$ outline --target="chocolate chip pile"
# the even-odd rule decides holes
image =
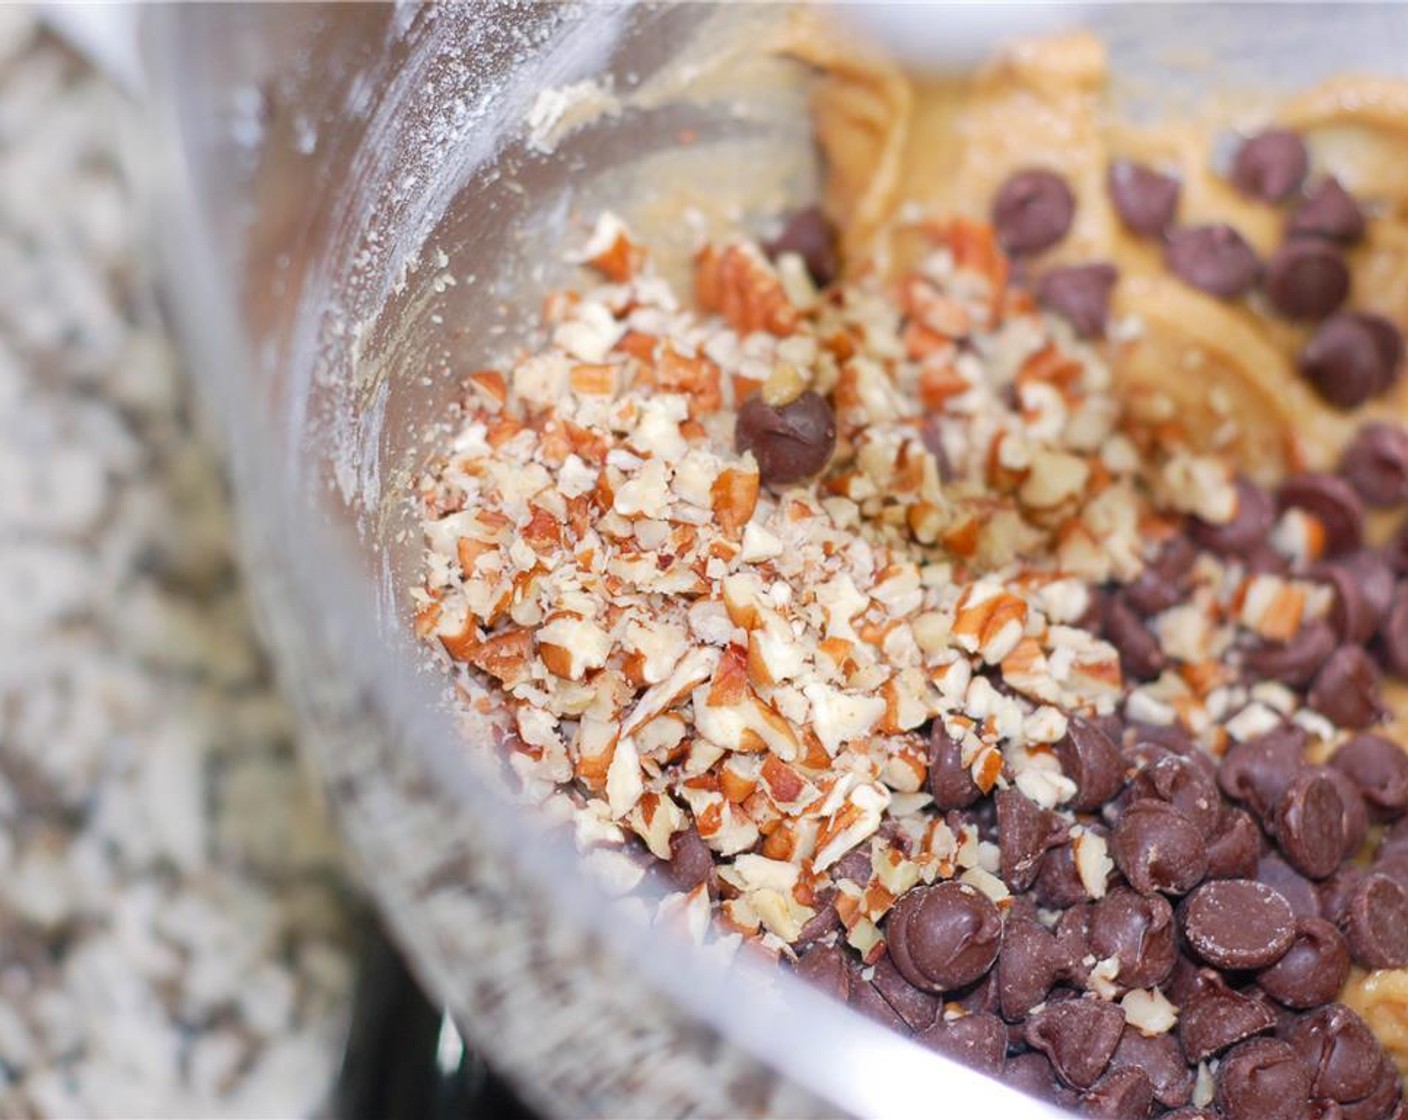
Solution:
[[[1398,1070],[1357,1014],[1337,1001],[1352,970],[1408,967],[1408,755],[1374,730],[1387,716],[1380,675],[1408,669],[1408,531],[1384,548],[1366,543],[1367,509],[1408,509],[1408,433],[1366,424],[1334,473],[1296,473],[1271,492],[1188,445],[1177,428],[1124,412],[1098,345],[1115,271],[1097,261],[1014,282],[1008,258],[1056,244],[1071,221],[1074,200],[1058,176],[1029,171],[1003,186],[992,227],[961,221],[921,224],[930,253],[899,280],[839,278],[831,230],[816,210],[794,215],[774,240],[702,245],[695,259],[695,312],[682,306],[617,219],[604,216],[581,256],[606,282],[547,300],[550,343],[512,366],[469,375],[457,435],[420,485],[428,547],[416,622],[464,685],[495,689],[508,767],[531,799],[572,830],[587,866],[622,894],[653,877],[670,889],[655,914],[722,956],[746,944],[874,1019],[1026,1090],[1097,1115],[1385,1119],[1401,1108]],[[1138,227],[1169,231],[1178,192],[1149,168],[1116,167],[1109,183]],[[1211,231],[1178,250],[1175,227],[1167,244],[1198,276],[1235,241]],[[1260,190],[1280,189],[1278,165],[1256,171]],[[1039,299],[1077,329],[1040,314]]]
[[[1109,166],[1106,183],[1111,204],[1123,225],[1140,238],[1162,239],[1164,265],[1185,284],[1223,300],[1239,299],[1259,288],[1273,312],[1290,321],[1316,325],[1299,354],[1298,369],[1325,401],[1340,409],[1352,409],[1387,392],[1399,379],[1403,358],[1403,341],[1398,328],[1381,314],[1342,308],[1350,292],[1350,274],[1342,254],[1364,237],[1367,221],[1359,204],[1332,175],[1305,187],[1310,162],[1304,141],[1293,132],[1273,128],[1246,139],[1237,150],[1228,175],[1233,186],[1247,198],[1288,209],[1283,242],[1264,263],[1238,230],[1227,224],[1185,226],[1176,224],[1181,185],[1175,177],[1140,163],[1120,159]],[[1030,169],[1013,175],[1004,183],[993,202],[992,219],[1004,249],[1015,257],[1034,255],[1058,245],[1071,228],[1077,203],[1062,177],[1046,169]],[[1083,337],[1097,337],[1105,332],[1111,292],[1118,276],[1112,264],[1098,263],[1048,268],[1037,279],[1033,290],[1042,305],[1066,318]]]

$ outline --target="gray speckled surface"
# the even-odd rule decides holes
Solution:
[[[231,558],[227,501],[215,462],[191,422],[179,358],[172,352],[134,246],[133,213],[117,154],[122,98],[16,8],[0,8],[0,1116],[297,1116],[320,1110],[339,1058],[351,974],[348,902],[330,829],[313,803],[291,747],[291,724],[248,625],[238,572]]]

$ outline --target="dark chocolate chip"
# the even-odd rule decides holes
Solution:
[[[1000,187],[993,205],[992,222],[1001,245],[1009,253],[1015,255],[1035,254],[1053,246],[1065,236],[1074,217],[1075,199],[1064,179],[1052,171],[1041,169],[1028,169],[1013,174]]]
[[[1082,1115],[1110,1120],[1146,1120],[1154,1104],[1153,1086],[1146,1072],[1139,1068],[1129,1067],[1108,1072],[1080,1097],[1080,1111]]]
[[[982,798],[982,792],[974,782],[969,768],[963,764],[961,744],[949,735],[941,717],[934,720],[930,738],[930,761],[928,784],[936,807],[943,811],[966,808]]]
[[[889,956],[884,956],[875,964],[871,981],[875,988],[897,1014],[913,1030],[922,1030],[932,1026],[938,1016],[940,1005],[939,998],[910,984],[898,970]]]
[[[1020,1092],[1068,1108],[1075,1108],[1078,1098],[1060,1082],[1049,1059],[1041,1052],[1029,1051],[1008,1058],[1004,1072],[1004,1083]]]
[[[1153,799],[1142,799],[1131,804],[1112,831],[1111,850],[1116,865],[1138,892],[1146,894],[1157,892],[1178,895],[1184,894],[1201,882],[1207,871],[1207,853],[1204,838],[1197,826],[1171,804]]]
[[[1338,476],[1319,472],[1307,472],[1289,477],[1278,489],[1277,500],[1281,509],[1298,508],[1314,516],[1324,529],[1326,554],[1332,556],[1347,553],[1359,548],[1363,531],[1364,511],[1356,493],[1346,481]]]
[[[1161,236],[1172,222],[1176,214],[1181,185],[1177,178],[1160,172],[1144,164],[1128,160],[1119,160],[1111,163],[1107,173],[1107,189],[1116,212],[1123,224],[1133,233],[1147,237]]]
[[[1223,818],[1219,829],[1208,842],[1208,879],[1234,879],[1254,877],[1263,842],[1261,830],[1254,819],[1246,811],[1229,809]]]
[[[995,1015],[983,1011],[946,1021],[941,1017],[931,1026],[915,1035],[916,1041],[965,1065],[993,1077],[1001,1077],[1005,1065],[1008,1040],[1007,1026]]]
[[[823,896],[815,903],[816,913],[804,925],[793,943],[794,948],[804,948],[822,940],[829,934],[843,928],[832,897]],[[830,892],[833,897],[835,892]]]
[[[1287,232],[1293,235],[1311,235],[1351,244],[1361,239],[1365,231],[1365,217],[1357,202],[1334,177],[1330,176],[1320,181],[1292,213],[1287,226]]]
[[[1117,744],[1094,723],[1078,714],[1068,718],[1067,732],[1055,745],[1054,749],[1065,775],[1076,784],[1077,793],[1067,807],[1079,811],[1093,811],[1116,795],[1125,783],[1125,763]]]
[[[1079,265],[1057,267],[1043,273],[1035,285],[1035,295],[1041,305],[1068,321],[1081,338],[1103,338],[1107,325],[1111,294],[1118,277],[1116,268],[1109,263],[1099,262]]]
[[[1008,788],[995,794],[1002,878],[1011,890],[1018,892],[1027,890],[1035,880],[1040,860],[1046,851],[1065,840],[1067,832],[1064,822],[1055,814],[1038,806],[1015,788]]]
[[[1242,664],[1258,679],[1276,680],[1296,688],[1307,685],[1339,643],[1335,629],[1325,620],[1315,620],[1302,626],[1292,638],[1285,642],[1264,642],[1243,651]]]
[[[1189,535],[1199,547],[1224,556],[1242,556],[1252,551],[1265,541],[1275,522],[1275,509],[1273,501],[1264,489],[1247,478],[1239,476],[1235,481],[1236,505],[1234,515],[1229,522],[1214,524],[1193,517],[1189,522]]]
[[[800,956],[795,969],[796,975],[818,989],[844,1002],[848,999],[850,987],[850,973],[843,953],[834,946],[814,945]]]
[[[1125,601],[1144,617],[1153,616],[1183,601],[1187,592],[1187,578],[1197,557],[1197,550],[1189,538],[1181,535],[1172,538],[1162,546],[1156,556],[1146,564],[1138,577],[1123,589]],[[1268,498],[1268,531],[1270,507]]]
[[[679,891],[690,891],[701,883],[708,883],[712,891],[714,880],[714,862],[712,853],[695,828],[691,826],[672,835],[669,842],[671,855],[668,864],[668,871],[671,882]]]
[[[1127,604],[1119,593],[1104,593],[1101,597],[1101,634],[1119,651],[1122,670],[1126,677],[1135,680],[1152,680],[1161,673],[1166,663],[1164,654],[1157,640],[1145,625],[1136,610]]]
[[[1316,884],[1279,856],[1267,853],[1258,860],[1254,874],[1249,876],[1272,887],[1286,899],[1296,917],[1319,917],[1321,912]]]
[[[1333,924],[1319,917],[1298,917],[1293,945],[1276,963],[1258,973],[1257,982],[1261,989],[1285,1006],[1302,1010],[1317,1007],[1335,998],[1347,979],[1350,966],[1350,952],[1347,942]]]
[[[1313,1095],[1341,1102],[1353,1102],[1368,1096],[1376,1087],[1383,1051],[1367,1024],[1351,1009],[1340,1003],[1330,1003],[1303,1016],[1291,1027],[1287,1039],[1310,1072]]]
[[[1379,628],[1379,649],[1386,666],[1394,675],[1402,679],[1408,679],[1408,581],[1400,581],[1396,587],[1390,607]]]
[[[1266,1004],[1248,995],[1228,987],[1221,977],[1209,970],[1203,982],[1181,1006],[1176,1031],[1184,1054],[1191,1065],[1210,1058],[1247,1039],[1271,1031],[1275,1026],[1277,1018]]]
[[[1300,354],[1298,365],[1301,373],[1328,403],[1342,409],[1354,408],[1387,391],[1397,379],[1402,361],[1403,342],[1397,328],[1383,317],[1370,313],[1350,311],[1337,313],[1322,323]]]
[[[914,986],[937,993],[966,986],[985,974],[997,958],[1002,932],[1002,919],[995,905],[980,891],[955,881],[914,888],[901,897],[892,909],[886,924],[889,952],[899,972]]]
[[[1310,1101],[1311,1084],[1310,1075],[1289,1043],[1276,1039],[1257,1038],[1244,1042],[1226,1056],[1217,1072],[1214,1103],[1224,1120],[1304,1120]]]
[[[1387,711],[1379,697],[1379,673],[1372,659],[1360,646],[1341,646],[1326,661],[1315,677],[1307,694],[1308,704],[1342,728],[1357,730],[1371,726],[1385,718]]]
[[[1320,238],[1293,238],[1277,249],[1267,262],[1265,281],[1266,293],[1273,307],[1286,318],[1302,321],[1318,321],[1332,313],[1344,302],[1350,287],[1350,273],[1336,247]]]
[[[1394,880],[1384,875],[1372,873],[1364,876],[1350,897],[1342,922],[1353,958],[1369,969],[1400,968],[1408,964],[1408,890]]]
[[[1345,849],[1345,808],[1335,782],[1326,775],[1325,768],[1307,766],[1299,772],[1274,810],[1272,831],[1283,853],[1292,866],[1309,878],[1318,879],[1328,876],[1340,865]]]
[[[1369,1095],[1357,1102],[1341,1103],[1341,1114],[1345,1120],[1403,1120],[1403,1107],[1401,1102],[1402,1086],[1402,1077],[1391,1059],[1385,1054],[1382,1058],[1375,1086]]]
[[[1266,819],[1304,763],[1304,751],[1307,740],[1306,732],[1292,724],[1284,724],[1270,732],[1235,744],[1227,750],[1219,764],[1217,777],[1219,786],[1229,797],[1246,803],[1259,818]]]
[[[1162,984],[1172,972],[1177,959],[1174,918],[1170,904],[1160,894],[1142,895],[1122,886],[1114,890],[1089,907],[1087,917],[1087,941],[1089,949],[1098,959],[1114,958],[1120,963],[1115,982],[1124,988],[1147,988]]]
[[[1362,734],[1353,737],[1340,746],[1330,760],[1330,765],[1350,780],[1379,820],[1396,819],[1408,810],[1408,754],[1394,741],[1374,734]]]
[[[1294,940],[1295,918],[1290,905],[1280,893],[1265,884],[1248,880],[1218,880],[1203,884],[1186,900],[1182,911],[1183,931],[1188,943],[1202,959],[1217,967],[1229,969],[1259,969],[1271,965],[1286,952]]]
[[[1027,1043],[1047,1056],[1060,1079],[1072,1088],[1085,1089],[1090,1088],[1105,1070],[1121,1038],[1125,1025],[1124,1015],[1118,1006],[1097,999],[1083,998],[1051,1003],[1028,1018],[1023,1032]]]
[[[868,883],[873,873],[872,861],[868,849],[863,847],[853,849],[837,861],[832,870],[833,878],[837,880],[848,880],[862,887]]]
[[[1351,903],[1365,876],[1365,871],[1351,864],[1346,864],[1326,879],[1316,884],[1317,894],[1319,898],[1321,915],[1343,930],[1346,925]]]
[[[1370,869],[1374,873],[1383,874],[1408,889],[1408,853],[1399,852],[1382,855],[1375,859]]]
[[[763,244],[764,251],[770,259],[775,260],[787,253],[795,253],[801,257],[814,283],[820,288],[825,288],[835,280],[839,273],[835,228],[819,206],[811,206],[792,212],[778,237]]]
[[[1141,1069],[1148,1076],[1156,1101],[1165,1108],[1175,1108],[1187,1104],[1191,1097],[1195,1076],[1186,1063],[1178,1043],[1171,1033],[1148,1036],[1132,1026],[1126,1026],[1106,1073],[1124,1069]]]
[[[1301,185],[1309,169],[1309,156],[1303,140],[1295,133],[1286,129],[1272,128],[1249,137],[1241,144],[1233,160],[1229,176],[1235,187],[1246,196],[1275,204],[1285,199]]]
[[[805,390],[795,400],[779,407],[767,404],[760,392],[748,397],[738,410],[735,431],[735,445],[740,454],[751,451],[758,464],[761,480],[768,485],[784,485],[808,479],[822,471],[833,453],[836,440],[836,424],[834,412],[826,400],[813,390]]]
[[[1189,756],[1180,756],[1169,753],[1150,759],[1139,769],[1131,783],[1135,798],[1155,798],[1170,803],[1196,825],[1205,836],[1211,836],[1220,826],[1223,804],[1217,788],[1215,766],[1207,755],[1200,752]]]
[[[1262,268],[1253,249],[1235,229],[1225,223],[1201,226],[1176,228],[1169,233],[1164,250],[1165,266],[1188,285],[1220,298],[1229,299],[1243,295],[1257,283]]]
[[[1365,504],[1377,508],[1389,508],[1408,502],[1408,432],[1398,423],[1378,421],[1363,424],[1345,450],[1340,462],[1340,471]]]
[[[1019,1021],[1046,998],[1052,987],[1078,965],[1079,958],[1071,954],[1071,940],[1059,938],[1034,919],[1009,917],[1004,936],[1002,950],[996,968],[1000,1005],[1003,1017],[1010,1021]]]
[[[872,984],[865,981],[856,973],[852,973],[848,995],[848,1004],[862,1014],[883,1026],[902,1034],[910,1034],[909,1028]]]
[[[1353,782],[1340,771],[1327,766],[1326,773],[1336,784],[1345,809],[1344,820],[1345,845],[1344,854],[1345,859],[1353,857],[1363,845],[1368,833],[1368,812],[1364,799]]]
[[[1062,910],[1082,902],[1087,898],[1087,892],[1075,864],[1073,846],[1068,843],[1051,849],[1042,858],[1031,893],[1040,907]]]

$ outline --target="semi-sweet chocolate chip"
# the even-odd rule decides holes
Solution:
[[[1234,483],[1236,503],[1233,518],[1225,523],[1210,523],[1195,517],[1189,520],[1189,535],[1193,542],[1203,549],[1225,556],[1243,556],[1252,551],[1265,541],[1275,522],[1276,513],[1274,503],[1267,491],[1246,477],[1239,476]]]
[[[1133,1026],[1126,1026],[1108,1068],[1106,1076],[1123,1069],[1140,1069],[1147,1075],[1158,1103],[1167,1108],[1177,1108],[1188,1103],[1191,1098],[1194,1082],[1194,1074],[1185,1061],[1179,1045],[1172,1033],[1146,1035]]]
[[[1324,878],[1336,870],[1342,860],[1345,846],[1345,808],[1335,782],[1326,775],[1323,768],[1307,766],[1298,773],[1275,808],[1272,819],[1272,831],[1288,862],[1303,874],[1312,879]]]
[[[1256,1038],[1241,1044],[1224,1058],[1216,1076],[1214,1103],[1223,1120],[1304,1120],[1310,1103],[1311,1079],[1297,1053],[1289,1043],[1278,1039]]]
[[[1250,136],[1239,147],[1234,157],[1230,171],[1231,181],[1240,192],[1251,198],[1272,203],[1282,202],[1303,183],[1309,168],[1309,156],[1304,142],[1298,134],[1286,129],[1272,128]]]
[[[1117,268],[1106,262],[1091,263],[1053,268],[1042,274],[1035,284],[1035,295],[1041,305],[1068,321],[1081,338],[1101,338],[1106,332],[1111,294],[1118,278]]]
[[[1208,879],[1227,879],[1248,878],[1254,876],[1263,843],[1262,833],[1255,820],[1246,811],[1228,809],[1223,817],[1220,826],[1208,842]]]
[[[1101,595],[1101,633],[1119,653],[1123,674],[1133,680],[1148,680],[1156,678],[1163,670],[1166,660],[1161,646],[1140,617],[1137,611],[1126,603],[1123,596],[1115,591]]]
[[[940,1017],[934,1024],[914,1035],[916,1041],[969,1067],[994,1077],[999,1077],[1003,1074],[1008,1043],[1008,1029],[1001,1019],[991,1013],[977,1012],[949,1020]]]
[[[820,288],[828,287],[839,275],[836,229],[818,205],[798,209],[790,215],[777,238],[763,243],[762,247],[769,258],[775,260],[787,253],[795,253],[801,257],[814,283]]]
[[[1345,838],[1344,859],[1352,858],[1364,843],[1368,832],[1368,811],[1363,797],[1353,782],[1340,771],[1327,766],[1324,771],[1329,778],[1336,783],[1344,809],[1344,828]]]
[[[1111,738],[1094,723],[1080,715],[1073,715],[1068,719],[1067,732],[1055,745],[1055,752],[1061,764],[1062,772],[1076,784],[1076,795],[1069,803],[1069,808],[1079,811],[1091,811],[1097,809],[1116,795],[1125,783],[1125,762],[1119,749]]]
[[[1144,1070],[1132,1066],[1122,1069],[1109,1071],[1090,1089],[1080,1096],[1080,1111],[1082,1115],[1107,1120],[1142,1120],[1149,1115],[1155,1100],[1152,1082]]]
[[[1035,880],[1041,858],[1047,850],[1063,842],[1068,834],[1064,822],[1055,814],[1038,806],[1017,789],[1009,788],[998,792],[995,797],[1002,878],[1013,891],[1026,891]]]
[[[1147,894],[1159,892],[1176,895],[1184,894],[1202,881],[1207,871],[1206,843],[1198,827],[1174,806],[1160,800],[1140,799],[1129,806],[1113,829],[1110,847],[1116,865],[1138,892]]]
[[[1086,919],[1088,949],[1099,959],[1115,958],[1118,962],[1117,984],[1131,988],[1147,988],[1163,983],[1171,974],[1177,959],[1174,916],[1171,906],[1165,898],[1156,894],[1142,895],[1126,887],[1114,889],[1102,899],[1089,906]]]
[[[1184,936],[1192,948],[1203,960],[1217,967],[1229,969],[1260,969],[1274,963],[1288,950],[1294,939],[1295,917],[1289,904],[1281,894],[1266,884],[1248,880],[1218,880],[1203,884],[1187,898],[1181,912]]]
[[[1331,244],[1318,238],[1293,238],[1277,249],[1266,263],[1265,291],[1273,307],[1286,318],[1299,321],[1317,321],[1334,312],[1344,301],[1351,287],[1349,271],[1338,250]]]
[[[1058,981],[1069,977],[1080,968],[1081,947],[1071,936],[1062,937],[1054,934],[1031,917],[1009,917],[996,970],[1000,1005],[1003,1017],[1012,1022],[1020,1021],[1034,1007],[1041,1003]]]
[[[1382,620],[1379,630],[1379,649],[1385,665],[1392,673],[1401,678],[1408,678],[1408,581],[1401,581],[1397,584],[1388,612]]]
[[[824,945],[814,945],[803,953],[798,960],[795,969],[796,975],[818,989],[844,1002],[848,999],[850,987],[850,974],[844,954],[834,946]]]
[[[940,992],[961,988],[983,976],[996,960],[1002,936],[1002,918],[993,902],[976,889],[953,880],[913,889],[901,897],[891,911],[886,924],[889,952],[899,972],[912,984],[927,991]]]
[[[1297,918],[1304,916],[1319,916],[1321,911],[1316,884],[1275,853],[1267,853],[1258,860],[1254,874],[1248,877],[1271,886],[1286,899]]]
[[[1019,256],[1038,253],[1058,243],[1069,230],[1075,212],[1075,198],[1061,175],[1046,169],[1027,169],[1013,174],[1000,187],[993,205],[992,220],[999,242],[1008,253]]]
[[[691,826],[671,835],[669,843],[671,855],[668,864],[669,879],[679,891],[689,891],[701,883],[709,883],[712,888],[714,873],[714,862],[712,853],[695,828]]]
[[[1343,729],[1360,730],[1381,721],[1387,713],[1379,697],[1379,673],[1372,659],[1361,647],[1349,645],[1338,648],[1326,661],[1316,675],[1307,694],[1308,704]]]
[[[1350,552],[1359,548],[1363,534],[1364,510],[1353,488],[1342,477],[1324,472],[1306,472],[1288,477],[1276,491],[1280,509],[1297,508],[1315,517],[1324,529],[1326,554],[1331,556]]]
[[[1115,160],[1108,167],[1106,183],[1111,202],[1119,218],[1130,231],[1144,237],[1160,237],[1174,221],[1182,185],[1176,177],[1161,172],[1145,164],[1130,160]]]
[[[1304,1010],[1317,1007],[1335,998],[1348,977],[1350,965],[1350,951],[1346,940],[1334,925],[1322,918],[1303,916],[1297,918],[1294,942],[1285,954],[1274,964],[1258,973],[1257,982],[1263,991],[1287,1007]]]
[[[780,406],[769,405],[759,392],[751,396],[739,407],[735,430],[735,445],[739,453],[752,452],[758,464],[761,481],[769,485],[786,485],[810,478],[822,471],[834,451],[836,439],[836,420],[831,405],[814,390],[806,390],[790,402]]]
[[[1352,195],[1331,175],[1317,183],[1292,213],[1287,225],[1287,232],[1292,235],[1305,235],[1323,237],[1350,245],[1363,237],[1366,223],[1362,209]]]
[[[1349,779],[1379,819],[1395,819],[1408,810],[1408,754],[1396,743],[1384,737],[1371,734],[1362,734],[1353,737],[1340,746],[1330,760],[1330,765]]]
[[[1261,273],[1261,264],[1252,248],[1239,232],[1225,223],[1201,226],[1176,228],[1169,233],[1164,250],[1164,261],[1167,268],[1186,284],[1219,298],[1230,299],[1243,295],[1257,283]]]
[[[970,769],[963,764],[961,744],[948,733],[941,717],[933,721],[930,738],[930,758],[928,785],[936,807],[944,811],[970,807],[982,797],[982,792],[973,780]]]
[[[1180,1045],[1189,1063],[1194,1064],[1208,1059],[1247,1039],[1274,1030],[1277,1017],[1265,1003],[1229,987],[1218,974],[1208,969],[1202,981],[1182,1004],[1176,1029]]]
[[[870,982],[901,1019],[913,1030],[922,1030],[932,1025],[938,1016],[940,1003],[938,997],[909,983],[899,971],[889,956],[884,956],[875,964]]]
[[[1187,580],[1198,554],[1193,541],[1184,535],[1178,535],[1163,544],[1155,556],[1146,563],[1139,576],[1124,588],[1124,599],[1143,616],[1151,617],[1183,601],[1187,593]],[[1269,498],[1266,502],[1267,532],[1270,528],[1271,508]]]
[[[1408,502],[1408,433],[1401,425],[1390,422],[1371,422],[1362,426],[1344,451],[1339,468],[1340,472],[1365,504],[1377,508],[1389,508]]]
[[[1353,958],[1369,969],[1400,968],[1408,964],[1408,892],[1401,884],[1383,874],[1371,873],[1361,878],[1349,898],[1341,923],[1345,931]]]
[[[1105,1070],[1121,1038],[1125,1025],[1124,1015],[1118,1006],[1098,999],[1082,998],[1052,1003],[1029,1017],[1023,1034],[1029,1045],[1047,1056],[1059,1078],[1074,1089],[1090,1088]]]
[[[1366,312],[1348,311],[1337,313],[1324,321],[1301,352],[1298,362],[1300,372],[1327,402],[1341,409],[1354,408],[1387,391],[1397,379],[1402,362],[1403,342],[1398,329],[1384,317]]]
[[[1298,688],[1307,685],[1338,644],[1337,633],[1328,621],[1317,619],[1302,626],[1292,638],[1284,642],[1262,642],[1243,651],[1242,664],[1257,680],[1274,680]]]
[[[1383,1051],[1367,1024],[1357,1013],[1341,1003],[1330,1003],[1305,1014],[1292,1024],[1286,1037],[1310,1072],[1313,1095],[1341,1102],[1353,1102],[1367,1097],[1376,1086]]]
[[[1258,817],[1266,819],[1304,763],[1304,750],[1308,738],[1301,728],[1292,724],[1284,724],[1267,733],[1236,743],[1227,750],[1218,766],[1217,778],[1219,786],[1229,797],[1247,804]]]

